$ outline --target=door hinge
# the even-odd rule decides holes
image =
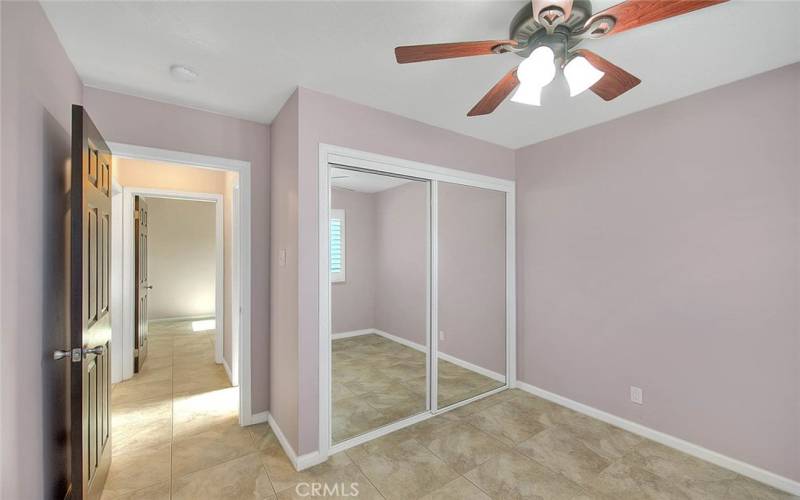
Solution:
[[[134,350],[134,357],[139,357],[139,349],[137,348],[135,349]]]
[[[134,220],[139,220],[140,218],[140,213],[139,211],[135,211],[134,214]]]

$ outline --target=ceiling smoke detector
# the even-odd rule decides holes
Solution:
[[[170,67],[170,74],[177,80],[183,82],[193,82],[198,78],[198,74],[194,71],[186,66],[175,64]]]

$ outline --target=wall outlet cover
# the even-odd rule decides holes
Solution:
[[[643,392],[641,388],[634,386],[630,386],[630,397],[631,401],[637,404],[643,404]]]

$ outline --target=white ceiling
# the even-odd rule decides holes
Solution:
[[[331,179],[331,187],[364,193],[376,193],[390,189],[413,181],[409,179],[351,170],[332,167],[330,171]]]
[[[583,45],[643,79],[643,84],[609,104],[589,92],[570,99],[559,80],[545,95],[542,108],[507,102],[489,117],[466,118],[466,111],[509,69],[519,62],[519,57],[509,54],[401,65],[394,62],[393,48],[397,45],[506,38],[510,20],[524,1],[471,2],[346,2],[45,2],[45,10],[83,81],[88,85],[269,123],[298,85],[509,147],[524,146],[800,60],[800,1],[773,1],[737,0]],[[170,76],[169,66],[178,63],[199,72],[198,81],[179,83]],[[593,2],[596,12],[617,2],[604,0]]]

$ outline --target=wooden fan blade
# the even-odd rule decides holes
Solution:
[[[488,114],[492,113],[505,98],[519,85],[519,81],[517,77],[517,68],[514,68],[501,78],[466,115],[469,117]]]
[[[397,62],[401,64],[425,61],[464,57],[494,54],[493,49],[500,45],[509,45],[516,46],[517,42],[513,40],[488,40],[484,41],[477,41],[407,46],[395,47],[395,53]]]
[[[532,0],[533,14],[533,19],[538,22],[540,11],[549,7],[555,7],[559,9],[563,12],[563,21],[567,20],[571,14],[573,0]]]
[[[592,91],[606,101],[610,101],[641,83],[641,80],[605,59],[590,51],[583,49],[574,51],[587,59],[592,66],[606,74],[601,79],[591,87]]]
[[[729,0],[629,0],[593,15],[584,25],[589,26],[593,21],[601,17],[613,17],[616,21],[615,25],[606,35],[615,34],[662,20],[725,2]]]

